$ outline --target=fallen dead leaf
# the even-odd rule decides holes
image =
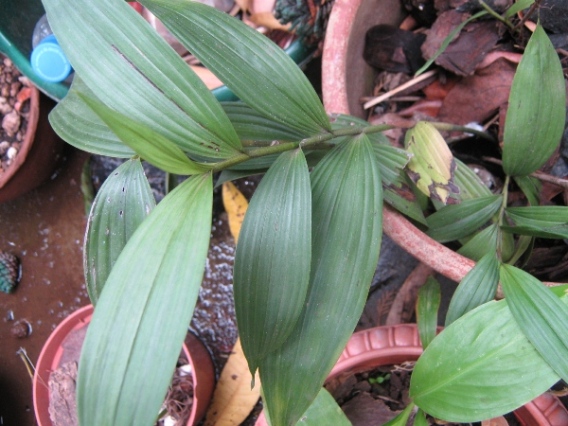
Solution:
[[[260,397],[260,380],[257,372],[254,379],[255,387],[251,389],[252,377],[240,343],[238,338],[222,372],[216,387],[211,404],[206,415],[205,426],[236,426],[241,424],[253,409]],[[248,201],[232,182],[225,182],[222,188],[223,203],[228,216],[228,220],[231,233],[237,243],[240,231],[248,205]]]
[[[236,244],[248,205],[248,201],[232,182],[225,182],[222,187],[222,193],[223,203],[228,216],[229,227]]]
[[[260,396],[260,380],[257,373],[255,376],[255,387],[251,389],[252,376],[250,372],[241,346],[240,339],[238,339],[228,360],[222,372],[214,392],[213,399],[206,416],[205,426],[236,426],[241,424],[246,418],[256,404]]]
[[[507,103],[516,66],[504,58],[500,58],[487,67],[479,70],[472,76],[464,78],[451,89],[444,100],[438,117],[439,121],[462,125],[474,122],[482,123],[498,111],[500,106]]]

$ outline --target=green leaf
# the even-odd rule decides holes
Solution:
[[[513,224],[513,226],[502,226],[502,229],[508,232],[512,232],[517,234],[526,235],[544,238],[568,238],[568,207],[562,206],[528,206],[524,207],[509,207],[505,209],[506,216]]]
[[[479,421],[508,413],[535,398],[550,388],[559,378],[543,359],[526,338],[513,318],[505,300],[498,302],[492,301],[478,307],[452,323],[435,338],[417,361],[411,378],[410,396],[421,409],[435,417],[454,422],[468,422]]]
[[[542,185],[540,181],[536,178],[529,176],[518,176],[514,178],[514,180],[520,188],[525,196],[526,196],[528,201],[531,206],[537,206],[540,204],[539,200],[539,196],[542,189]]]
[[[499,226],[495,223],[494,223],[477,233],[458,250],[458,253],[475,261],[479,260],[489,252],[495,252],[497,249],[499,234]]]
[[[275,121],[280,122],[309,136],[330,130],[329,120],[315,91],[303,73],[286,53],[266,37],[237,19],[209,6],[196,2],[181,0],[142,0],[141,3],[152,11],[177,38],[192,53],[242,100],[254,109]]]
[[[183,343],[200,287],[208,249],[212,216],[212,177],[208,174],[194,176],[181,184],[160,203],[134,233],[114,265],[97,305],[81,353],[77,391],[77,400],[80,424],[84,426],[115,425],[153,425],[163,401]]]
[[[452,154],[443,138],[437,129],[431,124],[427,122],[418,122],[415,127],[409,130],[406,135],[406,143],[407,151],[413,155],[407,167],[407,173],[420,191],[429,197],[440,201],[445,205],[451,192],[456,193],[459,189],[455,186],[454,181],[455,162]]]
[[[466,200],[459,204],[447,205],[427,218],[429,228],[427,232],[428,235],[440,242],[446,242],[456,240],[469,235],[476,231],[486,223],[499,209],[503,198],[499,195],[492,195],[474,199]]]
[[[351,423],[330,393],[324,388],[322,388],[313,402],[298,422],[297,425],[302,426],[319,426],[323,425],[344,426],[350,426]],[[269,417],[267,409],[264,410],[269,425],[272,424]]]
[[[418,300],[416,309],[417,313],[417,322],[421,341],[424,349],[427,347],[436,335],[437,327],[438,313],[441,297],[440,285],[438,281],[432,277],[429,277],[425,284],[419,290]]]
[[[496,293],[499,280],[499,264],[494,251],[488,253],[480,259],[477,263],[463,279],[458,286],[451,299],[446,317],[446,327],[463,315],[481,305],[494,299]]]
[[[382,197],[380,173],[368,138],[363,134],[334,148],[315,168],[312,174],[313,225],[312,230],[312,261],[310,283],[305,305],[300,318],[292,334],[278,350],[267,355],[260,363],[260,375],[268,408],[275,426],[294,424],[305,411],[316,396],[352,333],[360,317],[377,263],[382,231]]]
[[[286,125],[272,119],[266,117],[265,115],[258,112],[242,102],[226,102],[221,105],[234,127],[240,139],[243,140],[264,141],[271,142],[275,140],[284,141],[297,141],[304,138],[304,134]]]
[[[503,166],[505,173],[510,176],[527,175],[537,170],[547,161],[559,144],[563,133],[566,113],[566,92],[564,76],[558,55],[541,25],[538,24],[527,45],[514,77],[511,89],[504,131]]]
[[[504,17],[509,18],[518,13],[518,12],[530,7],[535,1],[536,0],[517,0],[512,6],[508,8],[504,15]]]
[[[291,333],[301,313],[306,296],[309,280],[311,256],[311,191],[308,167],[302,149],[282,153],[262,180],[250,202],[243,224],[235,256],[234,277],[235,307],[242,346],[253,376],[261,359],[268,353],[277,349]]]
[[[122,250],[134,232],[155,206],[155,201],[150,187],[139,159],[132,159],[119,166],[105,181],[95,197],[87,223],[83,259],[87,289],[91,301],[95,306],[113,266]]]
[[[419,409],[418,410],[414,419],[414,421],[413,426],[429,426],[428,420],[427,419],[426,414],[423,410]]]
[[[231,124],[219,103],[198,77],[183,60],[144,19],[122,0],[44,0],[44,4],[51,27],[75,70],[87,85],[104,104],[135,121],[145,125],[193,155],[212,159],[229,157],[241,150],[240,142]]]
[[[406,426],[409,419],[411,413],[415,405],[411,403],[400,413],[394,418],[383,425],[384,426]]]
[[[568,353],[568,307],[563,303],[546,287],[537,279],[531,275],[519,269],[509,265],[502,265],[500,271],[501,281],[508,305],[516,322],[526,336],[545,360],[564,380],[568,380],[568,365],[565,358]]]
[[[134,151],[122,142],[78,95],[79,91],[91,98],[96,98],[95,94],[83,83],[79,76],[75,74],[71,88],[63,100],[56,105],[49,115],[49,121],[56,133],[68,143],[81,150],[94,154],[116,157],[128,158],[134,156]]]
[[[454,180],[455,184],[459,189],[459,200],[464,201],[470,199],[479,198],[492,195],[492,194],[488,187],[482,182],[477,174],[469,167],[464,163],[458,159],[454,159],[456,163],[456,167]]]
[[[174,143],[148,127],[131,119],[126,116],[114,111],[95,99],[91,98],[79,93],[79,96],[120,139],[122,142],[130,147],[147,161],[159,168],[167,172],[183,175],[188,175],[200,173],[208,170],[208,167],[196,163],[190,160],[182,150]]]

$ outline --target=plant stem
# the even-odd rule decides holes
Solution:
[[[498,213],[498,226],[499,232],[503,232],[500,230],[503,223],[504,213],[507,206],[508,194],[508,188],[510,181],[510,176],[506,175],[505,181],[503,185],[502,196],[502,201],[501,206]],[[496,250],[499,261],[502,261],[502,239],[500,236],[497,240],[497,246]]]
[[[354,136],[362,134],[370,134],[384,131],[394,128],[390,125],[383,124],[379,125],[369,126],[364,127],[360,126],[345,127],[320,134],[299,141],[278,143],[268,146],[264,146],[252,149],[246,153],[242,153],[221,162],[214,164],[211,170],[215,172],[223,170],[251,159],[273,154],[277,154],[300,147],[313,149],[326,142],[335,138],[343,136]]]
[[[513,25],[510,21],[505,18],[504,18],[496,12],[490,7],[482,0],[478,0],[480,5],[493,17],[506,25],[512,30],[514,30],[514,26]]]

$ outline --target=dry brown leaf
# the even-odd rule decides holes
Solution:
[[[212,402],[207,413],[205,426],[236,426],[241,424],[245,420],[256,404],[260,396],[260,380],[257,372],[255,376],[255,387],[251,390],[251,384],[252,376],[250,372],[241,346],[240,339],[238,339],[217,383]]]
[[[250,15],[249,19],[257,26],[266,28],[271,30],[275,30],[290,31],[291,24],[284,25],[277,20],[274,16],[273,12],[258,12]]]
[[[237,426],[243,422],[255,406],[260,396],[260,380],[257,372],[255,376],[255,387],[251,390],[252,377],[240,343],[240,339],[238,339],[224,367],[216,387],[211,404],[207,413],[205,426]],[[232,182],[225,182],[222,187],[222,193],[223,203],[228,216],[229,227],[236,244],[248,205],[248,201]]]

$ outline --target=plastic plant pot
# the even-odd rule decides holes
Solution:
[[[93,312],[93,305],[88,305],[76,311],[59,324],[49,337],[41,351],[36,367],[33,382],[33,399],[35,415],[39,426],[53,426],[49,414],[49,390],[47,385],[49,381],[50,374],[66,361],[66,355],[64,345],[66,339],[70,334],[86,327],[90,322]],[[205,346],[189,332],[182,350],[192,367],[192,374],[194,389],[194,397],[191,415],[186,425],[190,426],[197,424],[205,413],[211,398],[215,380],[213,363]]]
[[[48,179],[57,166],[64,143],[55,133],[48,122],[48,114],[54,106],[53,101],[45,96],[41,95],[36,87],[32,86],[31,90],[30,107],[26,132],[19,151],[10,167],[0,175],[0,203],[12,200],[35,188]]]
[[[402,363],[408,361],[416,361],[423,351],[419,336],[418,329],[415,324],[400,324],[391,326],[381,326],[354,333],[347,344],[327,379],[332,380],[342,376],[370,370],[376,367]],[[568,412],[558,398],[550,394],[544,394],[514,411],[514,414],[523,426],[568,426]],[[263,426],[268,425],[262,412],[255,426]]]

